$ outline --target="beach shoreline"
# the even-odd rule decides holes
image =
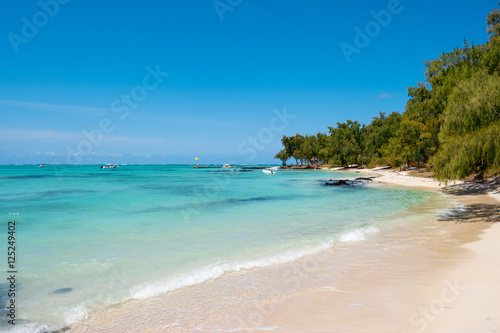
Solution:
[[[496,266],[495,255],[498,251],[500,224],[486,223],[487,217],[474,218],[473,223],[422,221],[368,236],[365,241],[355,244],[339,243],[333,248],[289,263],[237,272],[228,273],[217,279],[145,300],[133,300],[92,314],[88,320],[71,326],[70,332],[115,332],[128,331],[155,332],[159,331],[174,332],[198,331],[213,332],[281,332],[304,331],[311,332],[332,331],[367,332],[378,326],[383,332],[458,332],[463,328],[463,332],[486,331],[500,326],[500,292],[499,287],[500,271]],[[437,190],[443,189],[441,185],[427,179],[416,179],[400,174],[394,176],[385,171],[374,181],[385,186],[401,186]],[[447,196],[465,206],[478,204],[491,205],[484,209],[489,211],[499,203],[497,192],[457,196],[453,194]],[[477,276],[477,271],[486,271],[489,277]],[[356,170],[366,175],[368,170]]]

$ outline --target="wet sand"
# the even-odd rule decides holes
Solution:
[[[405,216],[397,216],[404,222],[384,227],[377,233],[369,234],[365,240],[356,242],[338,242],[332,249],[285,264],[226,274],[221,278],[145,300],[135,300],[91,314],[87,321],[72,326],[70,332],[353,332],[493,332],[500,327],[500,269],[498,264],[500,252],[500,224],[491,223],[500,220],[499,202],[486,193],[469,193],[465,195],[454,195],[462,192],[458,191],[443,198],[429,201],[411,209]],[[434,216],[439,207],[449,207],[455,201],[463,204],[466,209],[452,218],[436,220]]]

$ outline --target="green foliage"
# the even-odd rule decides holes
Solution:
[[[482,180],[485,174],[499,170],[500,164],[500,123],[495,123],[485,128],[460,136],[455,136],[451,137],[433,159],[435,176],[438,180],[446,182],[456,179],[464,179],[472,175],[478,180]]]
[[[347,120],[346,123],[337,123],[337,128],[329,127],[331,138],[331,143],[333,163],[346,166],[346,165],[362,163],[363,162],[363,158],[362,154],[365,146],[364,137],[365,126],[356,121]]]
[[[500,128],[500,78],[495,74],[491,75],[482,70],[469,79],[459,83],[450,96],[448,105],[443,115],[443,122],[440,137],[442,148],[434,157],[433,162],[436,166],[436,175],[439,180],[458,179],[464,179],[473,173],[477,178],[482,179],[485,173],[497,168],[500,161],[498,157],[500,145],[498,143],[498,132]]]
[[[328,162],[329,156],[331,156],[329,148],[330,144],[330,138],[327,134],[323,133],[317,133],[316,137],[317,139],[318,146],[317,159],[319,162]]]
[[[450,95],[449,102],[443,116],[442,132],[440,136],[441,140],[445,141],[447,137],[457,135],[459,136],[478,129],[487,125],[494,121],[499,119],[500,105],[500,81],[498,76],[494,75],[489,75],[484,70],[476,74],[471,78],[460,82]]]
[[[292,137],[283,136],[282,140],[281,140],[284,147],[274,158],[279,159],[284,163],[290,158],[294,158],[296,160],[296,164],[298,164],[299,160],[301,164],[306,163],[316,162],[318,159],[318,155],[320,148],[319,142],[317,136],[311,135],[304,136],[297,134]],[[323,142],[326,139],[322,136],[319,137]]]
[[[495,9],[488,15],[487,20],[487,31],[489,34],[489,43],[486,44],[486,52],[484,58],[484,62],[489,74],[496,72],[497,75],[500,75],[500,23],[500,9]]]
[[[296,135],[292,137],[288,137],[284,136],[283,137],[281,141],[284,147],[284,154],[286,155],[287,159],[292,158],[296,159],[296,164],[298,164],[298,160],[301,159],[302,153],[298,150],[300,150],[304,136],[297,134]]]
[[[487,31],[490,36],[489,35],[489,40],[491,41],[497,37],[500,36],[500,10],[498,9],[493,9],[487,17]]]
[[[420,138],[426,136],[424,131],[425,127],[421,122],[411,120],[403,119],[394,137],[390,139],[389,145],[391,154],[389,158],[393,165],[410,164],[414,160],[422,160],[422,139]]]
[[[281,149],[274,157],[274,159],[278,159],[282,161],[282,165],[285,166],[286,164],[286,162],[290,157],[286,154],[285,149]]]
[[[319,150],[318,140],[316,136],[312,135],[313,136],[307,136],[305,137],[301,148],[302,156],[304,161],[307,161],[307,163],[315,162],[317,159],[318,154]]]
[[[374,117],[370,125],[366,126],[365,135],[365,149],[364,153],[371,162],[372,165],[376,165],[387,164],[386,154],[383,147],[389,143],[390,139],[394,137],[400,125],[402,116],[398,112],[394,112],[387,117],[384,113],[379,111],[379,117]]]

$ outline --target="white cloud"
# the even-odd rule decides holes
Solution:
[[[95,114],[100,115],[104,113],[109,111],[109,109],[103,108],[99,108],[83,106],[79,106],[59,104],[55,104],[35,102],[22,101],[12,100],[0,99],[0,105],[6,105],[16,107],[21,107],[25,108],[38,109],[68,112],[75,113]]]
[[[167,143],[165,139],[161,138],[139,138],[135,137],[119,136],[112,136],[106,135],[105,138],[106,142],[120,143],[129,144],[148,145],[165,144]]]
[[[58,142],[66,144],[73,142],[75,143],[81,140],[88,140],[81,132],[69,132],[50,130],[37,130],[15,129],[4,129],[0,128],[0,142],[15,142],[17,143],[22,142],[26,143],[27,142],[34,144],[41,143],[51,143]],[[103,142],[132,145],[157,145],[161,144],[163,145],[167,144],[166,140],[162,138],[144,138],[140,137],[118,136],[103,134]]]
[[[5,141],[31,140],[73,140],[77,139],[83,135],[79,133],[64,132],[60,131],[48,130],[36,130],[14,129],[4,129],[0,128],[0,140]]]
[[[394,94],[385,93],[381,93],[377,95],[377,98],[381,99],[394,98],[397,96]]]
[[[162,122],[171,125],[175,124],[178,125],[195,126],[204,125],[202,126],[217,127],[242,128],[247,129],[261,129],[257,126],[249,126],[248,123],[227,122],[223,121],[215,120],[211,118],[195,117],[185,117],[174,115],[150,115],[152,114],[145,115],[137,114],[136,117],[144,119],[151,121]]]
[[[53,152],[37,152],[32,155],[34,156],[49,156],[53,157],[57,156],[61,156],[63,155]]]

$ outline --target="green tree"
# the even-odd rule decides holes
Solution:
[[[383,112],[379,112],[379,117],[373,117],[372,122],[366,127],[365,136],[365,148],[364,155],[368,157],[371,164],[379,165],[380,164],[387,164],[387,159],[383,159],[383,147],[387,145],[392,137],[394,137],[401,123],[401,115],[397,112],[393,112],[388,116]]]
[[[499,161],[498,156],[500,152],[497,138],[493,136],[499,132],[500,124],[500,78],[495,74],[488,74],[485,69],[467,80],[462,81],[453,91],[449,98],[449,102],[443,116],[443,123],[440,137],[442,148],[432,161],[436,166],[435,171],[437,178],[444,181],[458,178],[462,180],[473,173],[478,179],[482,179],[485,173],[489,172],[498,167]]]
[[[284,135],[281,141],[284,148],[284,152],[287,157],[290,158],[294,158],[296,161],[297,166],[298,164],[298,160],[302,160],[302,153],[300,150],[304,136],[297,134],[294,136],[289,137],[285,136]]]
[[[316,134],[317,144],[317,150],[316,159],[317,157],[319,163],[327,162],[329,158],[327,152],[327,147],[329,144],[329,139],[328,135],[324,133],[319,132]]]
[[[342,165],[346,166],[352,164],[359,164],[363,162],[363,158],[362,153],[364,149],[364,138],[363,134],[365,130],[365,126],[356,121],[347,120],[346,123],[337,123],[337,128],[329,127],[331,135],[332,151],[332,164],[337,165]]]
[[[495,73],[500,76],[500,10],[495,8],[487,17],[487,31],[489,35],[489,41],[486,45],[486,51],[484,57],[484,63],[487,69],[489,74]]]
[[[285,166],[286,164],[286,162],[290,157],[286,154],[285,149],[281,149],[274,157],[274,159],[278,159],[282,161],[282,165]]]
[[[424,132],[424,125],[417,121],[403,119],[394,137],[390,139],[389,143],[385,150],[390,164],[394,166],[404,164],[411,164],[413,160],[420,160],[422,157],[419,144],[421,140],[421,137]]]
[[[500,36],[500,9],[493,9],[487,17],[487,31],[489,35],[489,40],[490,42],[494,40],[495,38]],[[500,1],[499,4],[500,6]]]
[[[306,137],[304,137],[300,151],[301,151],[301,155],[305,161],[309,164],[315,160],[317,160],[317,158],[319,150],[318,140],[316,136],[314,135],[306,135]]]
[[[297,166],[299,160],[303,161],[304,157],[303,158],[303,153],[301,150],[303,142],[304,137],[299,134],[294,135],[296,136],[286,137],[288,136],[283,136],[281,141],[284,148],[284,153],[287,158],[294,158],[296,161]]]
[[[283,152],[287,158],[288,161],[288,159],[293,157],[293,151],[296,149],[292,146],[292,142],[291,137],[288,137],[284,135],[283,136],[281,140],[283,147],[284,147]]]

